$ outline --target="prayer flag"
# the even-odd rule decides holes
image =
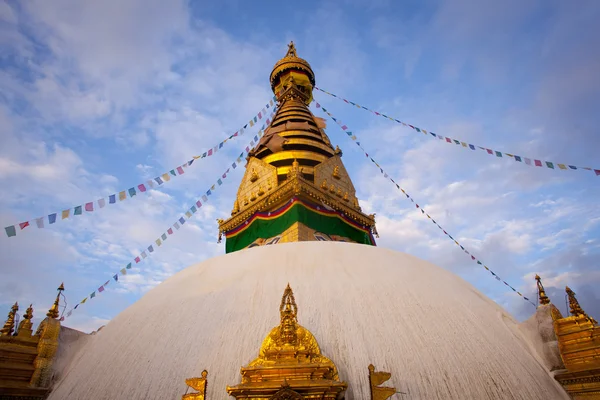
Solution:
[[[446,141],[449,143],[452,143],[450,138],[446,137]]]
[[[14,225],[12,226],[5,227],[5,230],[8,237],[11,237],[16,236],[16,230]]]
[[[165,233],[164,232],[161,236],[161,237],[163,241],[167,240],[167,234]]]
[[[106,203],[105,204],[105,199],[103,198],[98,200],[98,204],[99,208],[104,208]]]
[[[253,119],[253,120],[256,124],[257,121],[257,119],[256,115]]]
[[[41,218],[37,218],[36,220],[36,224],[38,228],[44,228],[44,220],[42,216]]]
[[[140,184],[137,186],[140,192],[146,192],[147,189],[146,188],[144,185],[145,184]]]
[[[554,169],[554,166],[552,162],[550,162],[546,161],[546,164],[548,168]]]
[[[121,201],[125,200],[127,196],[126,197],[126,193],[125,191],[121,191],[120,193],[119,191],[119,200]]]
[[[259,112],[258,114],[258,118],[261,119],[262,117],[262,112]]]
[[[192,215],[190,211],[187,211],[185,214],[185,215],[187,218],[191,218]]]
[[[101,286],[98,288],[98,292],[103,292],[104,290],[104,286]]]
[[[596,176],[600,175],[600,170],[596,169],[594,169],[595,174]]]
[[[567,169],[566,165],[562,164],[557,164],[559,168],[565,170]]]
[[[172,227],[171,229],[170,227],[167,231],[168,235],[172,235],[173,233]]]
[[[81,215],[82,213],[82,206],[76,206],[74,210],[74,215]]]
[[[213,152],[213,150],[211,149],[209,150],[208,151],[207,156],[211,156]]]
[[[569,165],[569,169],[570,168],[574,170],[578,169],[577,168],[576,166]]]
[[[131,269],[132,265],[132,263],[128,263],[126,267],[126,269]]]
[[[155,242],[157,245],[158,246],[159,246],[163,243],[162,242],[160,238],[158,239],[156,239]]]
[[[80,304],[84,304],[87,300],[88,298],[87,297],[83,299],[80,303]]]
[[[116,203],[116,195],[114,194],[109,196],[109,204],[113,204]]]
[[[90,296],[90,298],[94,298],[96,294],[95,290],[92,294],[90,294],[89,298]]]
[[[502,157],[502,153],[498,151],[495,151],[497,157]]]
[[[528,165],[531,165],[531,159],[527,158],[523,158],[525,159],[525,163]]]
[[[154,188],[154,182],[152,180],[148,180],[146,184],[148,185],[148,187],[152,188],[150,189]]]
[[[177,230],[180,229],[179,223],[177,221],[176,223],[175,221],[174,226]]]
[[[467,143],[463,142],[461,142],[461,145],[466,148],[467,147]]]
[[[217,181],[217,182],[219,186],[222,185],[222,181],[220,177]]]
[[[475,150],[475,146],[471,144],[469,144],[469,148],[472,150]]]
[[[145,259],[147,256],[146,252],[144,250],[141,254],[142,259]]]
[[[139,256],[135,258],[135,262],[138,263],[141,261]]]
[[[67,313],[67,317],[71,316],[72,312],[72,310],[71,310]]]
[[[206,195],[203,195],[202,198],[202,199],[205,203],[208,199]]]
[[[120,271],[122,275],[126,275],[127,273],[126,268],[122,268]]]
[[[174,176],[178,176],[177,175],[174,169],[173,169],[171,171],[170,169],[170,173]]]
[[[534,160],[535,164],[535,166],[537,166],[541,167],[542,165],[541,161],[539,160]]]
[[[89,202],[85,204],[85,210],[89,212],[92,212],[93,210],[93,202]]]
[[[132,197],[136,195],[136,193],[135,188],[131,188],[128,190],[129,192],[130,197]]]
[[[520,156],[515,155],[515,157],[514,155],[515,161],[521,162],[522,160]]]
[[[62,219],[65,219],[69,217],[70,211],[71,210],[63,210],[62,213]]]
[[[150,253],[152,253],[154,250],[153,246],[151,245],[149,246],[147,247],[149,248],[147,248]]]
[[[197,209],[196,206],[192,206],[190,210],[191,210],[192,213],[196,213]]]
[[[57,214],[55,213],[48,215],[49,223],[50,224],[54,224],[56,221]]]
[[[169,181],[170,180],[170,176],[166,173],[162,175],[162,179],[165,181]]]
[[[259,140],[258,136],[256,135],[255,134],[254,141],[256,142],[260,141]]]
[[[185,219],[182,217],[180,217],[179,221],[181,224],[181,225],[185,224]]]
[[[209,197],[212,193],[210,189],[206,192],[207,197],[208,195]]]
[[[163,182],[163,181],[160,177],[156,177],[155,180],[160,186]]]
[[[199,209],[202,205],[203,204],[199,201],[198,202],[197,200],[196,205]]]

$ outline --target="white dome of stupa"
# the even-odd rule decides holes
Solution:
[[[534,349],[535,345],[520,332],[517,322],[499,306],[462,279],[439,267],[404,253],[366,245],[330,242],[296,242],[248,249],[213,258],[185,269],[151,290],[138,301],[122,312],[77,350],[64,347],[56,364],[63,366],[49,399],[180,399],[186,390],[185,378],[200,376],[201,370],[208,370],[207,400],[227,399],[226,386],[240,384],[240,368],[256,358],[263,339],[279,321],[279,306],[284,288],[289,283],[293,290],[298,308],[298,323],[310,331],[319,343],[322,353],[337,365],[340,379],[348,384],[345,399],[369,399],[368,364],[393,375],[385,385],[397,387],[396,399],[518,399],[529,400],[568,399],[566,393],[547,371]]]

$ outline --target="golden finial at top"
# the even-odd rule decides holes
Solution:
[[[2,329],[0,329],[0,336],[10,336],[12,333],[14,329],[15,317],[16,313],[18,310],[18,304],[16,301],[15,303],[11,308],[10,312],[8,313],[8,317]]]
[[[53,305],[51,307],[46,315],[51,318],[58,318],[59,316],[59,309],[58,311],[59,306],[59,302],[61,293],[65,290],[64,287],[64,283],[60,283],[62,284],[57,288],[58,292],[58,293],[55,300]]]
[[[288,43],[288,49],[287,53],[285,57],[297,57],[296,49],[293,41],[290,41],[289,45]]]
[[[541,305],[546,305],[550,303],[550,301],[545,292],[545,290],[541,282],[541,280],[540,276],[536,274],[535,278],[538,290],[539,301]]]
[[[375,372],[375,368],[371,363],[368,367],[369,373],[369,378],[371,397],[372,400],[385,400],[397,393],[395,387],[384,387],[378,386],[391,379],[391,373],[382,371]]]
[[[571,315],[575,316],[579,316],[581,315],[587,318],[595,324],[597,323],[596,320],[586,314],[584,310],[581,307],[575,295],[576,295],[567,285],[565,289],[568,297],[570,311]]]
[[[203,370],[200,378],[196,377],[192,378],[189,378],[185,380],[186,385],[197,391],[196,393],[183,394],[182,400],[204,400],[206,395],[207,383],[207,378],[208,372],[207,370]]]

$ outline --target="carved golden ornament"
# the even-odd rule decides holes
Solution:
[[[336,179],[340,179],[341,177],[339,173],[339,166],[336,165],[333,170],[332,176]]]
[[[258,174],[255,169],[256,168],[253,168],[251,173],[250,180],[251,182],[255,182],[259,178]]]
[[[335,185],[331,184],[329,190],[331,193],[335,193],[336,192],[335,187]]]
[[[347,192],[346,191],[343,197],[343,200],[347,202],[349,201],[349,193]]]
[[[248,198],[246,197],[244,197],[244,203],[242,204],[247,205],[249,204]]]
[[[338,145],[336,145],[335,152],[334,154],[340,156],[340,158],[343,154],[341,150]]]
[[[535,278],[537,286],[538,291],[539,301],[541,305],[545,305],[550,303],[550,301],[546,294],[540,278],[539,275],[536,274]]]
[[[327,190],[328,187],[327,180],[323,180],[323,181],[321,185],[321,189]]]
[[[337,196],[341,198],[342,196],[343,198],[343,193],[341,188],[338,188],[338,190],[336,194]]]
[[[7,319],[2,329],[0,329],[0,336],[11,336],[13,331],[14,331],[15,317],[16,313],[19,309],[17,301],[16,303],[12,306],[10,311],[9,311]]]
[[[322,354],[318,343],[310,331],[298,324],[298,310],[292,289],[288,283],[280,304],[280,325],[272,329],[262,343],[258,357],[241,369],[242,379],[241,384],[226,389],[228,393],[238,399],[296,399],[295,394],[300,394],[299,399],[306,398],[324,399],[331,400],[338,399],[347,387],[346,383],[339,381],[337,369],[334,363]]]
[[[259,185],[258,190],[258,196],[260,196],[264,195],[265,192],[264,191],[262,185]]]
[[[272,179],[269,179],[268,181],[268,185],[267,189],[268,191],[272,190],[273,185],[272,184]]]
[[[397,393],[396,392],[396,388],[392,387],[378,387],[382,384],[391,378],[391,373],[387,372],[379,371],[381,372],[375,372],[375,368],[371,363],[368,367],[369,373],[369,380],[370,386],[371,400],[385,400]]]
[[[186,379],[185,381],[189,391],[189,387],[197,391],[196,393],[187,393],[182,396],[182,400],[205,400],[207,385],[207,374],[208,374],[207,370],[203,370],[200,378],[196,377]]]
[[[236,199],[234,203],[234,206],[231,214],[232,216],[238,213],[240,209],[239,208],[239,203],[237,199]]]
[[[256,200],[257,198],[256,192],[252,192],[250,197],[250,201],[252,202]]]

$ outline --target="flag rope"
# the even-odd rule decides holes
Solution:
[[[347,126],[333,116],[330,112],[315,101],[316,107],[322,109],[357,145],[371,162],[377,166],[383,176],[391,181],[416,207],[418,209],[449,238],[466,254],[470,256],[471,260],[482,266],[497,280],[503,283],[514,292],[530,303],[535,307],[534,303],[501,278],[481,261],[471,253],[461,244],[435,221],[408,193],[395,182],[393,178],[388,175],[383,169],[367,152],[363,147],[356,136],[356,135],[349,131]]]
[[[199,156],[194,156],[191,160],[152,179],[145,182],[102,198],[95,201],[87,202],[77,206],[66,209],[59,213],[55,212],[43,217],[36,218],[13,225],[5,227],[5,232],[8,237],[14,237],[17,233],[17,227],[21,231],[34,224],[39,228],[44,228],[46,220],[49,225],[56,223],[59,219],[63,220],[73,216],[82,215],[84,211],[89,212],[104,208],[107,204],[109,205],[124,201],[128,198],[132,198],[138,194],[146,192],[150,189],[154,189],[156,185],[160,186],[169,181],[173,177],[177,177],[184,174],[184,169],[192,165],[196,160],[211,156],[221,149],[226,142],[242,134],[248,125],[252,126],[267,115],[267,109],[274,106],[277,97],[274,96],[252,119],[236,132],[206,152]],[[269,118],[267,118],[266,125],[270,124]]]
[[[593,171],[596,176],[600,176],[600,169],[588,167],[581,167],[568,164],[559,163],[548,161],[540,160],[528,157],[516,155],[512,153],[507,153],[476,145],[448,137],[443,136],[438,134],[404,122],[397,119],[358,104],[317,87],[314,88],[328,95],[338,99],[346,103],[370,112],[376,115],[387,119],[412,129],[416,132],[422,133],[438,139],[450,144],[454,144],[466,149],[475,150],[480,149],[490,155],[500,158],[504,155],[513,159],[517,162],[523,163],[530,166],[545,167],[554,170],[556,165],[561,170],[584,170]]]
[[[118,282],[120,276],[126,275],[128,270],[132,268],[133,264],[138,264],[148,257],[167,240],[168,236],[175,234],[185,223],[188,220],[197,212],[208,199],[217,186],[221,186],[232,168],[236,169],[238,165],[244,162],[243,156],[250,151],[264,134],[264,128],[270,124],[264,123],[258,133],[253,138],[245,149],[222,175],[201,197],[190,209],[156,239],[154,243],[149,246],[118,272],[97,289],[78,303],[64,316],[59,320],[63,321],[65,318],[69,318],[72,314],[79,306],[96,297],[97,293],[102,293],[111,280]],[[276,106],[267,120],[271,119],[276,111]]]

